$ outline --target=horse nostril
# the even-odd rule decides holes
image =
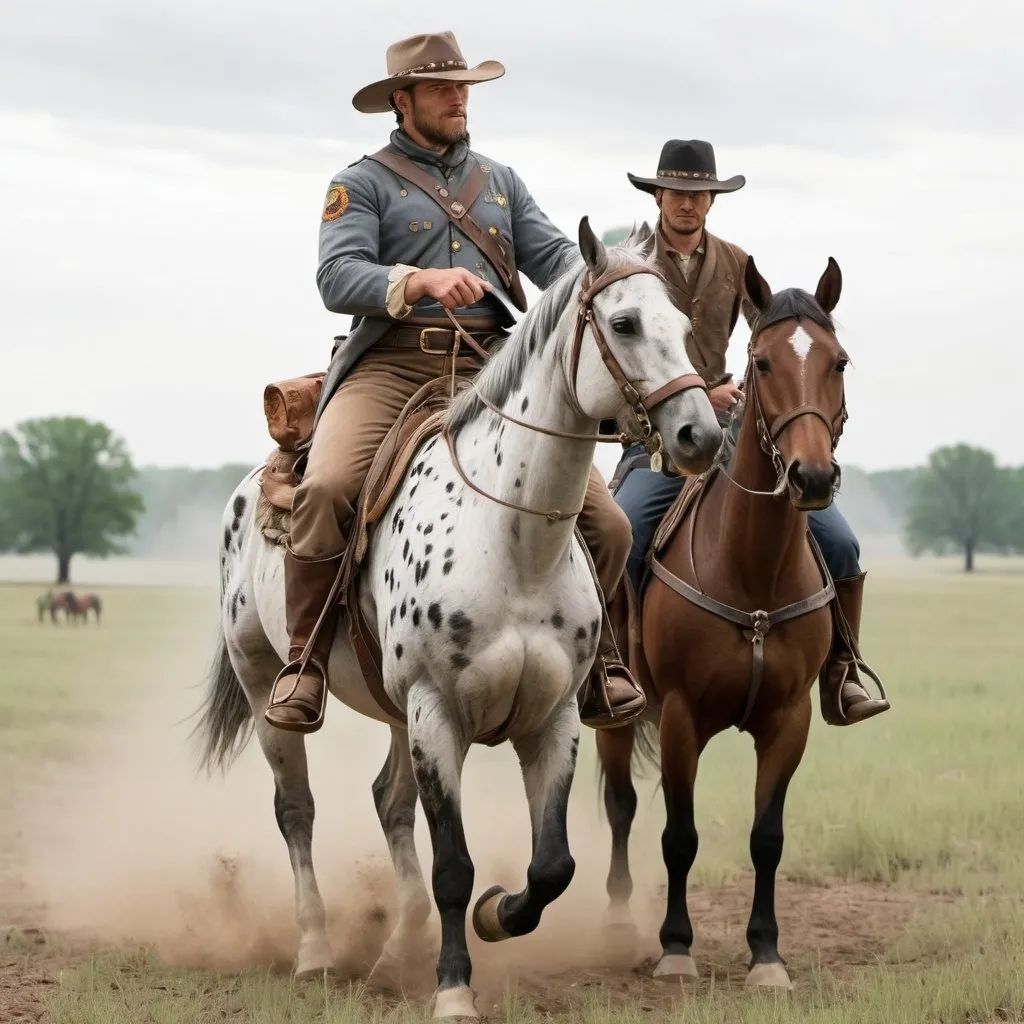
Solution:
[[[793,460],[787,471],[788,482],[797,494],[801,494],[805,488],[805,481],[800,466],[799,460]]]
[[[678,430],[676,439],[679,446],[683,451],[691,451],[695,446],[694,429],[692,424],[687,424]]]

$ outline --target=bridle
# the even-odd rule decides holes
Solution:
[[[593,301],[596,295],[615,282],[636,274],[647,273],[665,280],[654,267],[630,264],[600,274],[595,281],[589,269],[583,278],[569,359],[567,382],[570,397],[578,410],[577,380],[583,337],[588,326],[601,358],[634,416],[639,428],[638,432],[625,431],[614,435],[570,433],[547,428],[521,420],[506,413],[483,396],[473,381],[468,382],[484,406],[505,420],[539,433],[565,439],[625,444],[642,444],[650,456],[652,471],[660,472],[663,460],[663,440],[651,424],[650,413],[669,398],[684,391],[698,388],[707,392],[706,382],[696,372],[680,375],[646,396],[641,396],[627,378],[614,354],[607,343],[593,314]],[[444,436],[455,467],[464,483],[477,493],[507,508],[544,517],[553,522],[574,518],[580,514],[582,508],[569,513],[558,510],[540,511],[500,499],[484,491],[469,479],[458,460],[450,428],[445,425]],[[458,334],[464,333],[456,323]]]
[[[753,496],[782,497],[786,489],[786,468],[784,459],[778,447],[778,442],[784,432],[796,421],[805,416],[812,416],[822,421],[829,431],[832,453],[836,450],[848,417],[844,388],[839,412],[832,419],[815,405],[803,405],[787,411],[779,416],[770,424],[766,423],[757,383],[754,348],[758,334],[754,334],[748,346],[748,362],[745,376],[746,386],[744,390],[749,396],[747,400],[752,406],[761,449],[772,460],[777,476],[776,487],[771,491],[752,490],[738,483],[723,466],[720,471],[732,485]],[[838,490],[841,478],[841,469],[837,466],[836,479],[833,486],[833,494]]]

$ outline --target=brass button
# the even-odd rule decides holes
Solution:
[[[407,197],[408,195],[408,190],[404,188],[403,187],[400,191],[400,195],[403,197]]]
[[[443,187],[439,189],[439,193],[441,197],[447,198],[449,194],[448,190]]]
[[[409,223],[409,230],[412,232],[417,232],[419,229],[419,221],[414,221]]]
[[[432,220],[424,220],[422,223],[424,230],[430,230],[432,227]]]
[[[498,233],[498,229],[493,225],[488,228],[489,235],[496,236]]]
[[[457,252],[461,250],[461,243],[457,240],[453,240],[451,243],[451,247],[452,251]]]

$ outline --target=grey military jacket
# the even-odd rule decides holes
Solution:
[[[352,367],[395,321],[387,311],[388,274],[398,263],[420,269],[462,267],[489,281],[495,290],[478,304],[458,310],[457,315],[491,317],[506,325],[514,324],[513,305],[497,273],[469,238],[460,231],[429,196],[379,163],[365,157],[334,176],[329,187],[320,226],[317,284],[327,310],[353,316],[351,332],[337,344],[324,384],[316,419]],[[419,147],[400,129],[393,130],[389,145],[425,169],[455,195],[476,163],[490,165],[487,184],[469,211],[483,229],[500,234],[511,248],[516,267],[543,291],[580,258],[579,248],[543,213],[515,171],[458,143],[442,155]],[[443,317],[442,306],[428,296],[415,305],[410,317]]]

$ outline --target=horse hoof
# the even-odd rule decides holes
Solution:
[[[323,977],[325,973],[333,970],[334,964],[333,952],[325,936],[321,934],[301,938],[299,946],[296,963],[295,980],[300,981],[317,980]]]
[[[687,954],[672,954],[663,956],[653,971],[653,977],[661,981],[672,982],[680,981],[687,982],[694,982],[700,978],[693,958]]]
[[[753,988],[768,988],[779,989],[788,991],[792,990],[792,984],[787,971],[781,962],[758,964],[751,968],[745,980],[745,986]]]
[[[473,991],[467,985],[436,992],[433,999],[433,1009],[432,1016],[434,1020],[459,1018],[480,1019],[480,1015],[475,1006],[475,997]]]
[[[488,889],[480,896],[475,905],[472,918],[474,930],[479,938],[488,942],[497,942],[505,940],[511,937],[501,925],[498,914],[498,910],[502,899],[507,895],[507,891],[500,886],[496,885]]]
[[[606,912],[603,924],[603,937],[608,956],[618,961],[629,961],[636,960],[640,941],[640,934],[633,920],[628,905],[611,905]]]
[[[405,978],[412,966],[408,958],[391,953],[384,949],[373,966],[367,979],[367,984],[376,989],[397,994],[401,994],[405,986]]]

